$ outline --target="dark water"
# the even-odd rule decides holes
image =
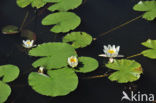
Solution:
[[[108,70],[105,68],[100,68],[92,73],[85,74],[81,74],[79,84],[77,90],[66,96],[53,98],[40,95],[32,90],[27,83],[27,77],[29,72],[33,69],[31,65],[35,58],[30,57],[19,49],[23,39],[18,35],[6,35],[0,34],[0,65],[9,64],[13,64],[19,66],[21,73],[19,78],[14,82],[10,84],[12,88],[12,93],[7,102],[8,103],[121,103],[122,91],[124,90],[128,91],[127,87],[137,85],[137,91],[144,93],[151,93],[156,94],[156,60],[152,60],[141,56],[134,58],[143,65],[144,73],[140,79],[132,84],[118,84],[114,82],[110,82],[107,78],[93,79],[82,79],[85,77],[101,74]],[[93,37],[97,37],[100,34],[118,25],[123,23],[128,20],[136,17],[141,14],[132,10],[132,6],[138,1],[134,0],[88,0],[87,2],[74,11],[82,18],[82,23],[78,29],[77,27],[77,31],[84,31],[90,33]],[[145,49],[145,47],[141,46],[140,43],[147,40],[149,38],[156,39],[156,21],[150,22],[140,19],[122,28],[108,34],[95,41],[88,47],[83,49],[79,49],[78,52],[80,56],[90,56],[95,58],[99,60],[101,65],[107,62],[107,60],[98,57],[98,54],[102,53],[103,45],[112,44],[121,45],[121,50],[120,54],[128,56],[138,53]],[[0,0],[0,28],[6,25],[10,24],[20,26],[20,25],[27,10],[31,8],[22,9],[16,6],[15,0]],[[40,23],[41,19],[49,13],[47,11],[42,15],[36,18],[27,28],[37,33],[37,43],[49,42],[54,40],[53,34],[49,32],[47,27],[43,27]],[[34,11],[30,10],[32,14],[30,18],[34,15]],[[59,40],[59,35],[57,39]]]

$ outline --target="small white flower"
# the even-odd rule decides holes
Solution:
[[[34,47],[33,42],[34,44],[34,40],[23,40],[23,47],[28,48],[30,48]]]
[[[44,72],[44,67],[39,67],[39,68],[38,72],[43,74]]]
[[[68,58],[68,62],[69,66],[73,67],[71,68],[77,67],[78,63],[78,60],[76,56],[72,56]]]
[[[115,45],[110,46],[112,45],[105,46],[104,44],[104,49],[103,50],[104,54],[102,54],[98,55],[102,57],[106,57],[110,58],[109,61],[112,62],[113,62],[113,58],[118,57],[123,57],[123,55],[119,55],[120,46],[115,47]]]
[[[139,0],[138,4],[142,4],[144,2],[140,1]]]

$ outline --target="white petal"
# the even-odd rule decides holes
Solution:
[[[25,42],[27,41],[23,40],[23,44],[27,43]]]
[[[98,56],[102,57],[106,57],[108,56],[104,54],[100,54]]]
[[[124,57],[124,55],[119,55],[116,57]]]
[[[114,44],[112,47],[113,51],[114,50],[116,49]]]
[[[108,50],[108,47],[104,45],[104,50]]]
[[[121,51],[120,50],[120,46],[117,46],[116,49],[117,52]]]
[[[108,49],[111,49],[112,48],[110,44],[108,45]]]

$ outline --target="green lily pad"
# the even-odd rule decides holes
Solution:
[[[142,43],[142,46],[143,44],[146,48],[147,47],[151,49],[144,50],[142,53],[143,55],[147,57],[152,59],[156,59],[156,40],[154,40],[148,39],[147,41]]]
[[[91,72],[97,69],[99,65],[98,61],[96,59],[89,57],[79,57],[78,59],[81,64],[82,62],[82,67],[79,67],[77,71],[77,69],[74,71],[78,72],[85,73]]]
[[[150,21],[155,19],[156,17],[156,1],[152,0],[154,1],[141,1],[132,8],[136,11],[141,11],[145,12],[143,16],[143,18]]]
[[[42,7],[47,3],[43,0],[16,0],[17,5],[22,8],[24,8],[29,5],[31,4],[33,8],[34,7],[35,7],[39,9],[40,8]]]
[[[5,83],[1,81],[0,82],[0,103],[4,103],[7,99],[11,93],[11,89],[10,86]]]
[[[47,2],[54,3],[56,4],[54,4],[47,9],[51,11],[57,11],[55,10],[62,11],[66,11],[77,8],[77,7],[81,5],[82,1],[83,0],[44,0]]]
[[[2,33],[5,34],[15,34],[19,33],[18,27],[13,25],[8,25],[2,28]]]
[[[119,83],[123,83],[132,82],[138,80],[140,78],[140,74],[143,73],[141,65],[137,62],[133,60],[122,59],[120,60],[114,60],[114,62],[112,63],[108,62],[110,63],[106,64],[106,68],[107,67],[111,69],[116,70],[116,71],[112,73],[109,77],[110,80],[113,81],[117,81]]]
[[[29,84],[34,90],[40,94],[48,96],[56,97],[57,96],[63,96],[68,94],[76,89],[78,84],[78,78],[74,71],[72,69],[68,68],[62,68],[64,69],[52,70],[48,70],[47,73],[49,75],[46,75],[35,72],[30,73],[29,77],[28,78]]]
[[[81,20],[79,16],[78,17],[75,13],[69,12],[59,12],[51,14],[50,14],[43,19],[42,22],[43,25],[54,25],[50,31],[53,32],[58,33],[62,32],[65,33],[71,31],[69,30],[73,30],[80,25]]]
[[[147,57],[151,59],[156,59],[156,49],[147,49],[149,50],[145,50],[141,53],[146,57]]]
[[[156,40],[153,40],[149,39],[145,42],[141,43],[142,45],[149,48],[156,49]]]
[[[68,34],[63,38],[63,42],[72,42],[72,46],[75,48],[81,48],[86,47],[86,46],[91,44],[92,40],[92,37],[88,34],[84,32],[73,32]]]
[[[34,56],[41,57],[43,58],[39,59],[33,63],[33,66],[36,67],[43,66],[47,68],[48,69],[59,68],[64,67],[68,65],[67,61],[68,59],[68,57],[75,56],[77,56],[77,54],[74,48],[70,45],[66,43],[61,43],[57,42],[59,43],[45,43],[38,46],[29,51],[29,55]]]
[[[19,73],[19,68],[17,66],[11,65],[3,65],[1,66],[0,67],[0,77],[2,77],[2,81],[5,82],[10,82],[14,80],[18,77]]]

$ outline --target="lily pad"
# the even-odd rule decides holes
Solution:
[[[89,57],[79,57],[78,59],[81,64],[82,62],[82,67],[79,67],[77,71],[77,69],[74,71],[78,72],[85,73],[91,72],[97,69],[99,65],[97,60],[93,58]]]
[[[143,16],[143,18],[150,21],[155,19],[156,17],[156,1],[152,0],[154,1],[141,1],[132,8],[136,11],[141,11],[145,12]]]
[[[75,13],[69,12],[59,12],[51,14],[50,14],[43,19],[42,22],[43,25],[54,25],[50,31],[53,32],[58,33],[62,32],[65,33],[71,31],[69,30],[73,30],[80,25],[81,20],[79,16],[78,17]]]
[[[86,47],[86,46],[91,44],[92,40],[92,37],[88,34],[84,32],[73,32],[68,34],[63,38],[63,42],[72,42],[72,46],[75,48],[81,48]]]
[[[53,11],[57,11],[55,10],[62,11],[66,11],[77,8],[77,7],[81,5],[82,1],[83,0],[45,0],[46,2],[55,3],[53,5],[48,8],[48,10]]]
[[[76,89],[78,84],[78,78],[74,71],[72,69],[68,68],[62,68],[64,69],[52,70],[48,70],[47,73],[48,75],[41,74],[36,72],[32,72],[29,76],[28,78],[29,84],[35,91],[43,95],[55,97],[58,96],[63,96],[68,94]]]
[[[11,93],[11,89],[10,86],[5,83],[1,81],[0,82],[0,103],[4,103],[7,99]]]
[[[154,40],[148,39],[147,41],[142,43],[142,46],[143,44],[146,48],[147,47],[151,49],[144,50],[142,53],[143,55],[147,57],[152,59],[156,59],[156,40]]]
[[[17,5],[22,8],[24,8],[29,5],[31,4],[33,8],[34,7],[35,7],[39,9],[40,8],[42,7],[47,3],[43,0],[16,0]]]
[[[75,56],[77,56],[77,54],[74,48],[70,45],[66,43],[62,43],[56,42],[58,43],[53,42],[55,43],[46,43],[39,45],[35,48],[33,48],[33,49],[29,51],[29,55],[33,56],[42,57],[44,58],[39,59],[33,63],[33,65],[34,67],[43,66],[47,68],[47,69],[51,69],[64,67],[68,65],[67,63],[68,57]]]
[[[2,77],[2,81],[5,82],[10,82],[14,80],[18,77],[19,73],[19,68],[17,66],[11,65],[3,65],[1,66],[0,67],[0,77]]]
[[[19,33],[18,27],[13,25],[8,25],[4,27],[3,26],[2,33],[5,34],[15,34]]]
[[[113,81],[117,81],[119,83],[123,83],[132,82],[138,80],[140,78],[140,74],[143,73],[141,65],[137,62],[133,60],[122,59],[120,60],[114,60],[114,62],[112,63],[108,62],[110,63],[106,64],[106,68],[107,67],[111,69],[116,70],[116,71],[112,73],[109,77],[110,80]]]

